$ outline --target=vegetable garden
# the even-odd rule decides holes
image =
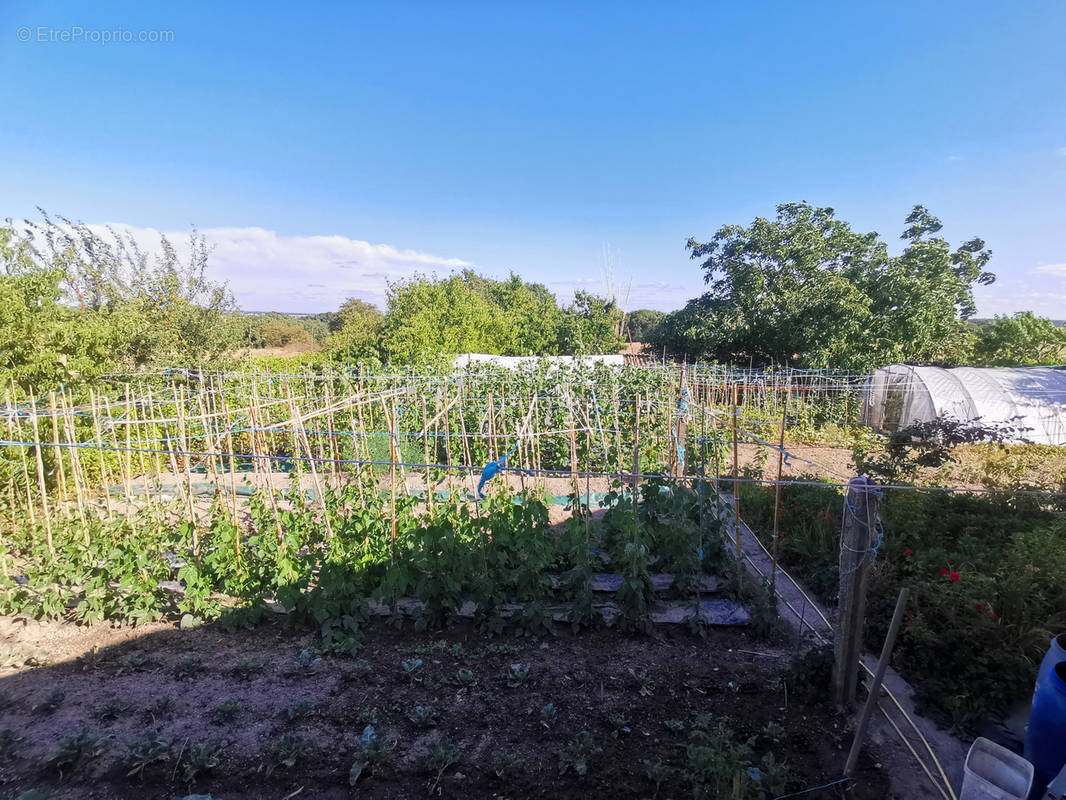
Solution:
[[[732,535],[734,508],[762,534],[767,549],[828,600],[835,594],[841,489],[821,479],[782,481],[781,463],[797,460],[787,442],[855,439],[862,378],[816,371],[757,372],[713,367],[561,367],[545,363],[523,372],[487,368],[415,375],[318,368],[297,373],[179,371],[113,376],[94,385],[7,398],[6,439],[0,447],[3,515],[10,534],[0,545],[0,613],[12,618],[134,625],[153,634],[170,619],[189,629],[283,624],[289,643],[300,648],[295,667],[266,667],[285,676],[315,664],[335,678],[344,662],[392,672],[389,653],[430,646],[432,631],[476,650],[503,633],[547,644],[563,625],[582,634],[564,647],[577,661],[604,657],[585,650],[605,625],[661,640],[700,632],[699,642],[728,640],[789,662],[772,631],[776,605],[768,583],[745,576]],[[903,582],[919,588],[899,649],[900,666],[914,674],[930,705],[964,728],[983,710],[1005,706],[1022,690],[1042,637],[1059,626],[1066,576],[1061,509],[1044,497],[889,491],[871,597],[869,641],[882,636],[896,590]],[[645,758],[638,796],[682,791],[702,796],[773,797],[840,770],[825,753],[804,770],[782,766],[772,725],[790,725],[775,715],[765,736],[724,709],[745,707],[738,693],[802,691],[819,679],[781,680],[779,664],[767,669],[730,657],[729,669],[765,674],[767,687],[724,688],[701,667],[685,667],[684,692],[661,675],[654,696],[679,706],[641,714],[641,725],[670,730],[668,749]],[[397,673],[415,706],[365,710],[364,740],[348,742],[354,785],[396,746],[372,711],[403,727],[434,729],[442,692],[455,700],[492,683],[462,657],[419,674],[427,658],[407,653]],[[618,664],[603,673],[567,662],[538,677],[534,730],[554,731],[555,696],[586,692],[597,674],[604,707],[624,708],[629,690],[644,698],[639,671]],[[629,760],[627,715],[604,710],[610,744],[579,715],[568,697],[555,778],[583,778],[605,746]],[[420,746],[431,792],[464,793],[454,771],[491,775],[494,754],[462,755],[459,727]],[[779,463],[776,483],[736,461],[739,446],[753,446]],[[288,729],[270,750],[268,773],[304,757]],[[172,787],[183,757],[169,737],[137,775],[170,762]],[[721,719],[691,716],[710,679]],[[506,685],[525,681],[517,660],[491,666]],[[370,680],[377,703],[398,692],[391,678]],[[346,784],[334,763],[330,775],[305,776],[316,786]],[[408,629],[411,645],[373,622],[375,617]],[[67,741],[79,765],[97,745]],[[121,645],[107,660],[106,676],[120,677]],[[473,797],[497,791],[476,781],[465,785]],[[159,655],[157,669],[179,670],[172,657]],[[34,774],[55,775],[19,770],[14,780],[26,787]],[[816,714],[821,698],[812,692],[805,713]],[[314,719],[334,718],[311,700]],[[241,744],[240,763],[260,757]],[[567,689],[548,691],[561,674]]]

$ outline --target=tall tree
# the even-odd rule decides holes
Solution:
[[[818,208],[802,202],[778,205],[776,219],[757,218],[750,226],[726,225],[706,244],[689,239],[690,257],[700,259],[710,291],[664,321],[658,339],[672,347],[691,345],[690,355],[758,363],[791,362],[811,367],[866,369],[885,361],[906,360],[947,363],[963,357],[966,338],[962,322],[973,313],[972,286],[995,279],[984,268],[991,256],[980,239],[972,239],[953,251],[945,240],[934,236],[942,225],[921,206],[916,206],[906,220],[906,248],[900,256],[889,257],[886,246],[876,233],[857,233],[830,208]]]

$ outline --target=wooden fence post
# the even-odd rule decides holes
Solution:
[[[835,658],[833,679],[835,704],[840,710],[850,707],[855,701],[859,661],[862,651],[864,621],[869,568],[872,563],[880,498],[875,485],[868,477],[860,476],[849,481],[845,497],[839,561],[840,578],[838,611],[835,634]]]

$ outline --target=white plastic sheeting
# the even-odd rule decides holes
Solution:
[[[929,421],[943,416],[966,422],[979,420],[984,424],[1010,424],[1022,430],[1021,437],[1035,443],[1061,445],[1066,444],[1066,369],[1042,368],[946,368],[891,365],[873,371],[867,383],[863,411],[865,423],[882,430],[895,430],[917,422]]]

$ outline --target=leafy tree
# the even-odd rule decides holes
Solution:
[[[564,310],[560,327],[558,349],[560,353],[579,355],[619,353],[623,344],[621,330],[624,314],[612,300],[606,300],[586,292],[578,291],[572,304]]]
[[[979,328],[973,350],[972,364],[979,366],[1029,366],[1063,363],[1066,351],[1066,330],[1058,327],[1049,319],[1038,317],[1030,312],[1021,312],[1011,316],[998,316],[992,321]]]
[[[953,251],[945,240],[935,237],[942,224],[919,205],[906,218],[906,247],[902,255],[892,258],[876,233],[857,233],[830,208],[817,208],[803,202],[778,206],[775,220],[757,218],[750,226],[726,225],[706,244],[689,239],[690,257],[701,260],[710,291],[666,319],[657,337],[660,342],[688,348],[689,355],[758,363],[793,362],[806,366],[866,369],[889,360],[949,363],[964,357],[968,343],[963,322],[974,312],[973,285],[990,283],[995,277],[984,269],[991,255],[979,239],[970,240]]]
[[[502,355],[550,355],[557,351],[560,327],[564,317],[553,296],[542,284],[525,283],[514,273],[505,281],[497,281],[465,270],[441,279],[420,276],[391,285],[388,300],[389,308],[382,331],[382,348],[386,357],[393,361],[421,362],[446,359],[459,353],[472,352]]]
[[[461,275],[453,275],[439,281],[422,276],[390,284],[388,295],[389,310],[382,330],[382,348],[387,359],[395,362],[420,363],[446,360],[453,355],[464,352],[499,352],[503,320],[499,307]]]
[[[309,344],[313,341],[310,334],[304,327],[279,319],[274,319],[266,322],[260,328],[260,334],[266,346],[275,347],[281,347],[293,344]]]
[[[113,338],[108,326],[92,313],[77,311],[61,304],[63,274],[61,270],[37,270],[18,274],[0,275],[0,380],[5,386],[12,381],[23,394],[55,388],[60,384],[95,378],[109,367]]]
[[[650,337],[654,336],[658,327],[668,315],[664,312],[648,309],[639,309],[630,313],[627,318],[627,325],[631,341],[638,342],[650,342]]]
[[[502,282],[490,282],[488,296],[499,306],[503,319],[503,328],[500,332],[500,348],[503,355],[525,356],[554,354],[562,315],[555,298],[543,284],[524,283],[517,274],[511,273],[508,279]]]
[[[7,250],[17,250],[18,258],[4,261],[8,272],[60,271],[61,303],[96,315],[96,320],[115,328],[114,359],[120,366],[138,366],[149,362],[194,365],[214,362],[238,342],[240,327],[234,313],[236,306],[226,284],[211,280],[207,275],[209,248],[205,238],[194,229],[190,234],[187,257],[183,259],[169,240],[162,235],[158,251],[153,257],[143,251],[132,236],[109,228],[109,236],[100,236],[87,226],[62,217],[53,218],[43,212],[43,223],[25,222],[24,230],[9,229]]]
[[[376,307],[357,299],[350,298],[342,306],[330,324],[337,327],[328,340],[328,347],[332,358],[343,361],[354,361],[376,359],[380,357],[380,343],[384,317]]]

